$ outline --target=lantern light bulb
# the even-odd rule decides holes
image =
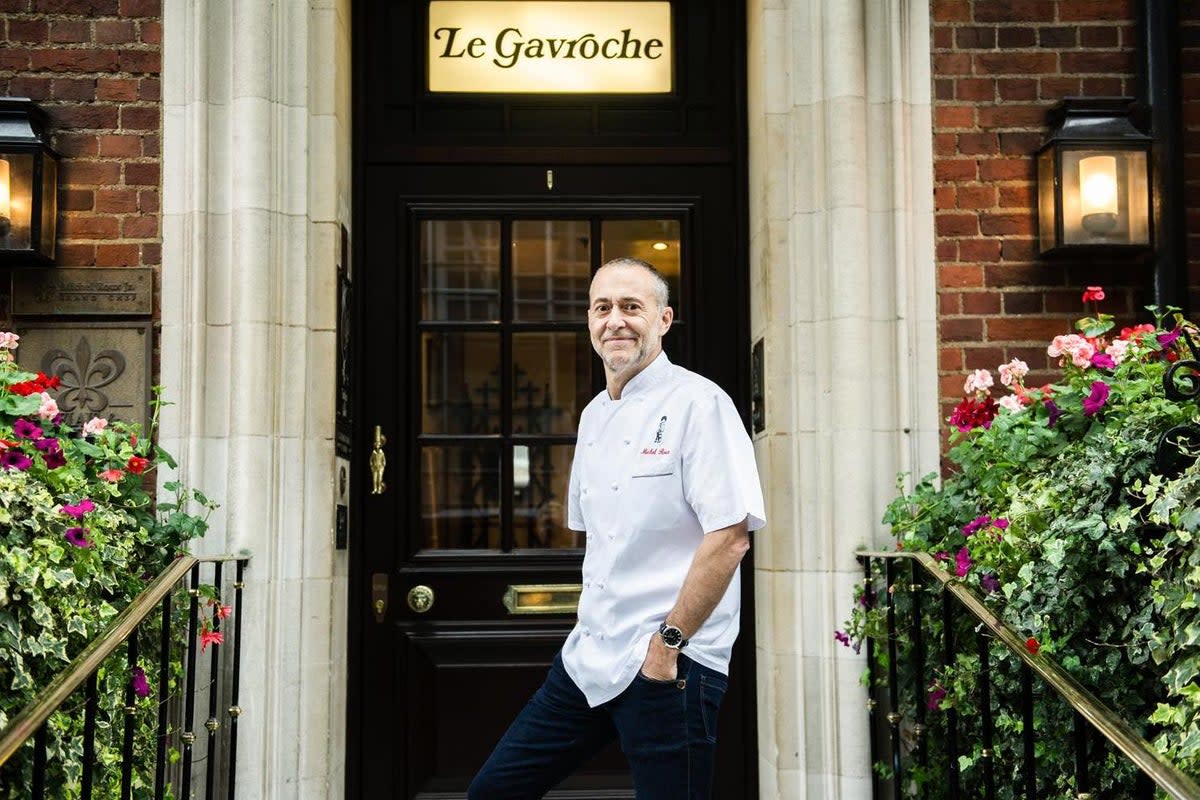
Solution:
[[[1119,212],[1116,157],[1109,155],[1099,155],[1081,159],[1079,163],[1080,179],[1081,222],[1084,228],[1095,235],[1103,235],[1111,232],[1116,226]]]
[[[6,236],[11,226],[11,206],[10,181],[10,162],[6,159],[0,158],[0,236]]]

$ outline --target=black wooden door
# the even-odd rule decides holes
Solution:
[[[677,319],[664,344],[670,358],[721,383],[743,407],[746,395],[746,282],[730,170],[722,166],[661,167],[403,165],[367,169],[361,265],[363,358],[360,379],[359,487],[352,538],[350,744],[348,763],[350,796],[364,798],[463,798],[467,784],[507,725],[537,687],[574,621],[572,588],[580,583],[583,537],[565,528],[566,488],[579,412],[604,382],[586,333],[587,288],[592,273],[604,259],[628,254],[655,262],[668,276]],[[720,725],[717,798],[757,797],[753,673],[752,584],[749,563],[745,564],[743,627]],[[625,762],[614,746],[549,796],[577,798],[632,797]],[[378,486],[370,478],[366,455],[377,444],[376,429],[385,466]]]

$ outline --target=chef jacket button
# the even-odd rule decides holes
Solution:
[[[587,487],[583,487],[581,491],[582,491],[582,494],[587,494],[588,492],[588,491]]]
[[[590,636],[590,630],[586,628],[583,630],[583,634],[586,638]]]
[[[629,445],[631,444],[631,440],[629,439],[625,439],[624,442],[625,445]]]
[[[609,540],[615,540],[615,534],[611,533],[608,535]]]
[[[605,635],[602,633],[598,635],[598,637],[602,642],[605,638]]]
[[[589,441],[587,444],[588,447],[592,447],[594,445],[594,441]]]
[[[613,491],[617,491],[619,489],[619,485],[617,483],[613,483],[611,487]]]

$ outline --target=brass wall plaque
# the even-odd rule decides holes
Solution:
[[[52,392],[69,425],[78,426],[96,416],[140,424],[145,432],[149,419],[152,324],[148,321],[143,323],[54,323],[36,322],[18,323],[16,332],[21,336],[16,352],[17,362],[22,369],[59,377],[61,382],[57,390]]]
[[[13,278],[13,315],[130,315],[147,316],[152,313],[153,291],[153,268],[94,269],[86,268],[46,268],[15,271]]]

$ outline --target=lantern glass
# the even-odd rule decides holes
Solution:
[[[1038,157],[1039,214],[1039,248],[1042,253],[1056,247],[1056,215],[1054,161],[1055,152],[1052,147],[1042,150]]]
[[[41,236],[40,252],[47,258],[51,259],[55,258],[56,240],[57,197],[58,165],[57,157],[48,152],[43,154],[42,162],[41,211],[40,238]]]
[[[1107,148],[1062,148],[1061,155],[1062,236],[1064,245],[1146,245],[1150,240],[1147,155],[1145,151]]]
[[[32,246],[32,211],[34,195],[34,178],[35,158],[32,153],[0,153],[0,250],[30,250]]]

